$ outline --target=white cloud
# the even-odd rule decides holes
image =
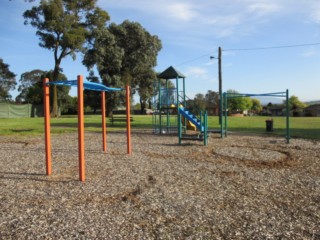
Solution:
[[[198,16],[198,14],[194,9],[193,5],[186,3],[178,2],[174,2],[170,4],[165,8],[166,10],[166,12],[168,12],[170,17],[173,18],[184,21],[189,21],[193,19]]]
[[[186,74],[187,76],[198,77],[202,78],[207,77],[208,72],[205,68],[197,67],[189,67],[186,72]]]
[[[130,0],[104,1],[101,0],[98,4],[107,10],[111,8],[116,9],[125,9],[129,12],[135,12],[135,19],[130,20],[139,21],[142,19],[148,19],[148,24],[160,27],[161,31],[172,34],[187,36],[191,39],[213,37],[217,39],[222,38],[249,36],[259,31],[261,25],[266,23],[278,21],[281,17],[290,16],[307,15],[312,18],[315,22],[320,23],[320,5],[317,0],[306,0],[302,2],[298,1],[288,0],[227,0],[223,1],[213,0],[203,0],[200,2],[196,0],[159,0],[155,1],[145,0],[138,0],[134,1]],[[183,45],[183,42],[178,43]]]
[[[318,24],[320,24],[320,3],[316,3],[318,4],[314,4],[314,6],[311,11],[311,19]]]
[[[248,6],[248,12],[253,14],[257,16],[262,16],[269,15],[273,13],[278,12],[281,8],[278,4],[274,3],[271,2],[273,1],[270,1],[266,2],[259,2],[253,3]]]
[[[317,55],[318,53],[318,52],[315,48],[311,48],[305,52],[301,54],[301,56],[306,57],[312,57]]]

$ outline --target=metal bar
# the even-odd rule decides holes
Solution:
[[[45,144],[46,164],[46,173],[47,175],[51,175],[52,171],[51,154],[51,142],[50,123],[50,102],[49,85],[47,84],[49,81],[48,77],[47,79],[46,77],[44,80],[43,78],[44,97],[44,108],[45,136]]]
[[[227,101],[228,97],[225,97],[224,102],[225,108],[224,106],[225,110],[225,137],[227,137],[228,127],[228,116]]]
[[[289,103],[289,91],[287,88],[286,93],[286,138],[288,145],[290,142],[290,134],[289,119],[290,114]]]
[[[84,149],[84,110],[83,85],[83,78],[80,74],[77,78],[78,80],[78,137],[79,165],[79,177],[80,181],[84,182],[85,180],[85,168]]]
[[[219,104],[220,106],[219,107],[221,111],[219,113],[219,119],[220,117],[220,113],[221,115],[221,119],[223,116],[224,113],[225,115],[225,110],[223,108],[222,101],[223,103],[223,98],[226,98],[226,93],[222,93],[224,94],[221,97],[220,95]],[[223,138],[223,129],[224,129],[223,125],[223,121],[221,121],[220,124],[220,137]]]
[[[105,119],[106,111],[106,105],[105,92],[103,91],[101,91],[101,106],[102,122],[102,135],[103,147],[103,151],[106,152],[107,150],[106,133],[106,117]]]
[[[131,131],[130,110],[130,88],[128,84],[126,86],[126,113],[127,117],[126,121],[127,129],[127,154],[131,154],[132,153],[131,142]]]

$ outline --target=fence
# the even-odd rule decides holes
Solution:
[[[42,117],[43,115],[43,107],[42,105],[22,104],[16,104],[0,103],[0,118],[14,118],[33,117]]]

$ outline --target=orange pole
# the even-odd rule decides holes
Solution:
[[[85,168],[84,149],[84,108],[83,104],[84,100],[83,95],[83,78],[80,74],[77,78],[78,82],[78,136],[79,164],[79,177],[80,181],[84,182],[85,180]]]
[[[102,135],[103,147],[103,151],[105,152],[107,151],[106,134],[106,121],[105,117],[106,111],[105,105],[106,101],[105,97],[105,93],[103,90],[101,93],[101,101],[102,123]]]
[[[127,123],[127,154],[131,154],[132,153],[131,142],[131,130],[130,113],[130,90],[129,85],[126,85],[126,107]]]
[[[47,84],[49,81],[48,77],[43,79],[44,99],[44,112],[45,132],[45,144],[46,164],[46,173],[47,175],[51,175],[52,171],[51,156],[51,143],[50,124],[50,102],[49,87]]]

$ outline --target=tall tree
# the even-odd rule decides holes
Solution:
[[[252,105],[252,102],[250,98],[248,97],[239,97],[235,98],[232,98],[228,99],[227,106],[228,104],[228,109],[234,112],[240,111],[247,110],[251,109]],[[226,92],[236,94],[239,93],[235,90],[229,90]]]
[[[208,90],[208,91],[205,95],[206,107],[207,111],[213,115],[218,113],[219,105],[219,93],[217,92],[211,91],[213,90]]]
[[[92,108],[94,113],[96,113],[97,109],[101,107],[101,94],[95,91],[89,90],[84,90],[84,100],[85,106],[88,106]],[[88,81],[96,83],[99,83],[99,80],[97,76],[95,76],[93,71],[90,71],[89,75],[87,78]]]
[[[252,103],[252,106],[251,111],[252,109],[255,113],[259,113],[262,109],[262,106],[260,100],[255,98],[253,98],[251,99]]]
[[[24,72],[26,73],[21,74],[20,83],[18,90],[20,93],[16,98],[16,102],[24,102],[34,104],[43,104],[43,84],[42,79],[45,78],[53,79],[53,71],[48,72],[41,70],[37,69],[29,72]],[[59,103],[61,112],[65,112],[65,108],[66,109],[70,107],[68,105],[70,101],[69,91],[71,87],[63,86],[57,86],[58,92],[57,99]],[[50,101],[52,104],[53,96],[53,90],[52,92],[54,86],[50,86]],[[65,80],[68,78],[63,74],[59,72],[58,78],[61,80]]]
[[[139,23],[126,21],[119,25],[113,23],[107,28],[101,28],[94,33],[96,38],[90,50],[85,55],[83,63],[89,68],[91,68],[96,65],[100,76],[102,79],[104,84],[114,87],[123,87],[128,83],[132,87],[137,87],[142,89],[137,92],[141,93],[141,102],[145,103],[152,94],[152,89],[145,86],[150,85],[151,80],[155,75],[153,68],[157,62],[157,55],[161,48],[161,42],[157,36],[153,36],[142,27]],[[107,95],[107,100],[109,109],[119,102],[123,97],[120,92],[115,92]]]
[[[16,83],[15,74],[9,70],[9,65],[5,63],[4,63],[2,58],[0,58],[0,101],[6,101],[11,99],[11,96],[9,92],[10,90],[14,90],[15,88]]]
[[[298,97],[294,95],[293,95],[289,98],[289,102],[290,108],[294,111],[295,111],[299,109],[305,108],[308,105],[300,101]],[[284,103],[286,102],[285,100]]]
[[[204,111],[206,108],[206,99],[204,95],[204,94],[199,93],[197,94],[196,94],[194,98],[194,103],[193,101],[194,105],[193,112],[195,114],[200,114],[200,111]]]
[[[60,66],[63,58],[70,56],[75,59],[77,53],[85,50],[85,44],[89,41],[93,40],[92,32],[97,28],[104,26],[109,19],[108,13],[95,6],[97,1],[98,0],[80,0],[76,1],[66,0],[42,0],[38,6],[24,12],[25,24],[30,24],[37,29],[36,33],[39,37],[40,42],[39,45],[53,52],[54,60],[53,76],[52,81],[57,81],[59,74],[62,70]],[[58,116],[58,102],[57,87],[54,85],[53,94],[53,103],[52,116]]]
[[[27,99],[27,95],[31,96],[32,97],[38,97],[39,95],[40,94],[34,92],[34,90],[36,90],[36,92],[41,91],[42,86],[40,85],[42,84],[41,80],[45,73],[45,71],[38,69],[36,69],[29,72],[22,73],[20,78],[19,83],[18,91],[20,92],[18,96],[16,98],[16,102],[28,102],[32,99]],[[30,92],[33,92],[31,95]]]

